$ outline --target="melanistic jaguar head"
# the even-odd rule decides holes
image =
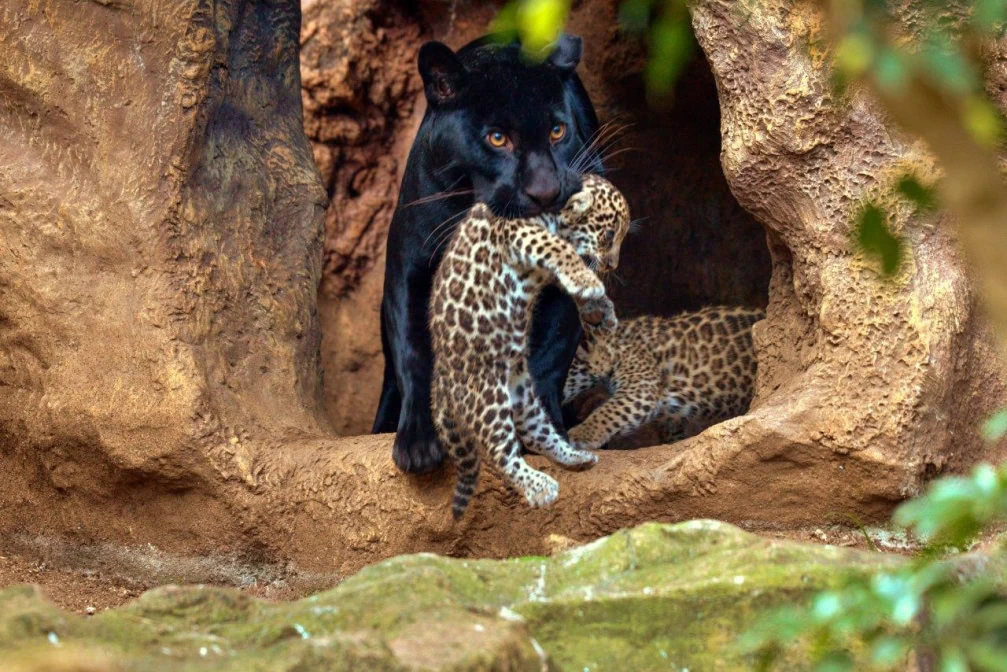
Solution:
[[[563,35],[545,61],[537,62],[525,57],[517,43],[501,44],[481,39],[455,52],[440,42],[429,42],[420,49],[418,63],[429,105],[427,122],[431,123],[430,146],[435,165],[472,189],[475,202],[485,202],[497,216],[522,217],[557,211],[581,188],[580,172],[597,168],[595,155],[583,150],[597,121],[575,72],[581,57],[582,41],[578,37]]]

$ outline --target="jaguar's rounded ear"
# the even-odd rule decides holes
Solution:
[[[593,203],[593,195],[588,189],[582,189],[570,197],[567,204],[569,211],[578,216],[582,215],[590,209]]]
[[[546,60],[546,62],[563,73],[568,74],[575,71],[582,57],[583,41],[581,37],[565,34],[561,34],[553,50]]]
[[[452,50],[441,42],[432,41],[424,44],[419,51],[418,60],[418,68],[424,84],[424,89],[427,100],[433,106],[447,105],[457,101],[465,88],[466,73],[465,68]]]

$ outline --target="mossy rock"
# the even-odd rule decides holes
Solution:
[[[765,539],[715,521],[695,521],[673,525],[646,524],[549,558],[468,561],[421,554],[394,558],[368,568],[329,591],[293,602],[271,603],[254,599],[234,589],[165,586],[148,592],[126,606],[89,617],[66,614],[47,602],[34,588],[19,586],[0,592],[0,656],[19,672],[42,670],[93,672],[108,670],[254,670],[273,671],[388,670],[515,671],[572,670],[749,670],[754,662],[734,646],[738,636],[776,606],[795,601],[838,580],[842,575],[896,562],[892,557],[836,548]],[[802,650],[790,651],[791,664],[801,665]]]

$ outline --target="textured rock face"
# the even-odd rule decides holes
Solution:
[[[720,522],[698,521],[676,525],[645,525],[550,558],[466,562],[429,555],[403,556],[364,570],[334,590],[292,603],[261,603],[232,590],[168,587],[149,592],[130,605],[89,618],[61,613],[27,586],[0,591],[0,648],[15,671],[79,669],[59,666],[69,648],[74,664],[90,670],[145,669],[288,670],[529,670],[651,670],[656,669],[749,670],[755,661],[735,648],[737,637],[770,611],[834,582],[846,571],[861,571],[893,562],[884,556],[760,539]],[[787,653],[791,667],[803,661],[804,651],[797,647]]]
[[[723,118],[723,167],[736,197],[767,227],[773,260],[768,319],[755,328],[761,376],[753,413],[727,431],[715,431],[689,445],[692,453],[729,465],[735,454],[754,450],[765,470],[773,462],[831,464],[828,483],[858,491],[862,500],[914,495],[922,478],[937,471],[1003,455],[983,448],[975,427],[1003,396],[1005,375],[984,320],[976,313],[974,292],[944,220],[912,215],[906,207],[899,208],[897,225],[910,247],[906,269],[892,283],[881,280],[873,263],[853,253],[851,223],[861,201],[869,196],[883,197],[902,173],[910,169],[925,177],[935,170],[923,147],[901,136],[862,95],[844,101],[833,96],[823,53],[810,46],[820,42],[821,19],[811,4],[771,1],[755,4],[744,17],[731,2],[712,0],[694,5],[694,27],[716,77]]]
[[[422,85],[414,66],[421,39],[419,22],[405,14],[401,4],[382,0],[320,2],[302,1],[301,68],[306,130],[331,201],[327,211],[324,273],[320,294],[320,308],[325,327],[323,348],[328,384],[329,415],[338,433],[348,435],[367,432],[377,405],[383,363],[378,329],[385,238],[397,198],[398,184],[416,122],[414,113]]]
[[[239,533],[220,498],[225,478],[256,480],[245,443],[304,431],[317,433],[319,328],[315,295],[320,276],[321,219],[326,200],[303,132],[297,52],[299,9],[296,3],[249,4],[181,0],[168,3],[6,3],[0,17],[0,165],[0,530],[90,529],[114,538],[150,514],[172,517],[170,528],[203,529],[208,536],[194,545],[210,547]],[[167,530],[136,524],[137,541],[177,542]]]

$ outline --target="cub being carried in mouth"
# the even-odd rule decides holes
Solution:
[[[615,313],[601,280],[590,266],[604,272],[617,267],[620,245],[629,228],[629,208],[624,197],[611,183],[595,175],[585,175],[582,189],[571,197],[561,212],[523,219],[498,218],[484,204],[477,204],[458,226],[434,278],[430,310],[430,322],[434,360],[432,411],[438,434],[459,472],[453,504],[454,518],[461,518],[475,488],[482,458],[488,459],[500,472],[505,482],[520,492],[532,507],[548,505],[558,497],[558,483],[550,476],[529,466],[521,456],[522,447],[569,467],[590,466],[598,460],[593,453],[575,449],[556,431],[534,390],[528,368],[529,328],[537,294],[554,281],[577,302],[582,318],[597,331],[612,331],[616,325]]]

